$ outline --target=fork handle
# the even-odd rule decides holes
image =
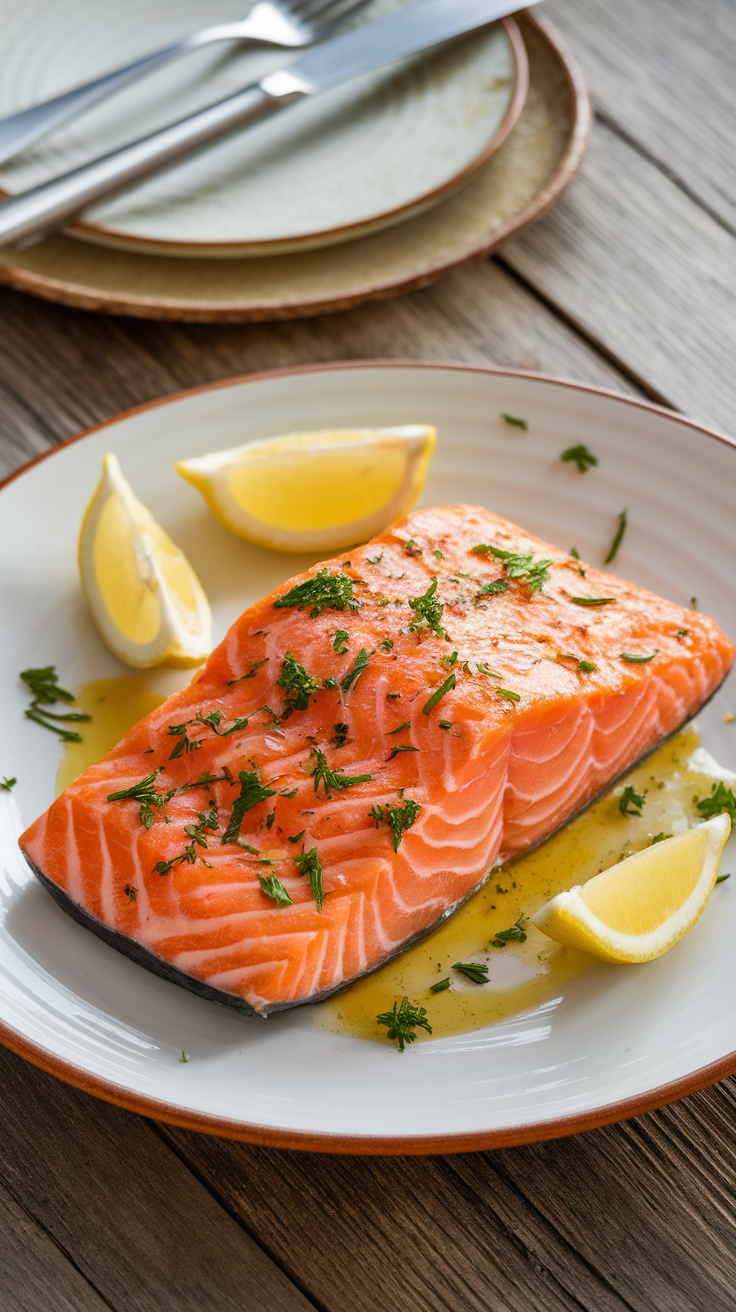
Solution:
[[[0,203],[0,246],[26,247],[64,224],[97,200],[125,189],[134,183],[234,132],[268,116],[307,94],[310,88],[283,69],[238,93],[214,104],[197,113],[50,181]]]

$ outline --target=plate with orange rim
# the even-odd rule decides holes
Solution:
[[[325,1021],[324,1005],[306,1006],[262,1020],[242,1017],[145,972],[66,917],[27,871],[15,844],[17,835],[55,796],[61,749],[52,737],[25,719],[20,669],[54,662],[64,685],[95,690],[99,699],[131,675],[103,647],[83,606],[76,571],[76,536],[105,451],[114,450],[136,491],[191,559],[212,602],[216,641],[246,605],[312,561],[259,549],[226,533],[172,469],[176,459],[297,429],[433,423],[440,438],[420,503],[480,502],[560,546],[575,543],[583,559],[602,561],[623,504],[629,507],[629,525],[616,565],[617,572],[686,606],[696,593],[698,605],[736,635],[736,589],[729,570],[734,540],[729,490],[736,468],[736,444],[725,435],[652,405],[559,379],[479,367],[371,362],[290,370],[226,381],[139,408],[75,438],[19,471],[0,488],[0,548],[13,565],[0,582],[7,631],[0,660],[7,696],[0,773],[18,781],[0,800],[0,1041],[68,1082],[141,1113],[204,1131],[275,1146],[357,1153],[433,1153],[499,1146],[571,1133],[642,1112],[736,1071],[736,1026],[730,1002],[735,983],[736,894],[726,882],[691,933],[661,959],[638,967],[585,963],[518,1012],[453,1033],[425,1036],[401,1054],[380,1030],[373,1038]],[[733,684],[729,679],[697,719],[703,745],[725,768],[736,769]],[[185,680],[186,673],[158,672],[136,687],[132,719]],[[600,464],[583,476],[559,455],[579,441],[595,452]],[[526,429],[503,420],[503,414],[525,419]]]

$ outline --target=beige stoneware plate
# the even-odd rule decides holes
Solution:
[[[525,48],[514,21],[492,25],[423,56],[405,60],[303,102],[93,208],[70,230],[75,236],[111,246],[169,256],[249,257],[321,247],[385,228],[433,206],[463,184],[493,153],[517,121],[527,92],[528,70]],[[213,5],[201,0],[101,0],[30,0],[20,9],[14,0],[0,0],[4,52],[0,88],[0,116],[20,110],[170,42],[213,21]],[[229,43],[207,48],[142,81],[89,112],[33,150],[0,168],[0,187],[12,193],[20,192],[190,113],[292,62],[299,52]],[[218,0],[217,21],[237,20],[248,8],[247,0]],[[405,0],[376,0],[361,20],[401,7]]]
[[[497,152],[457,193],[425,213],[380,232],[324,249],[250,259],[219,260],[153,256],[107,249],[59,235],[21,252],[4,253],[0,281],[51,300],[82,308],[143,317],[199,321],[252,321],[291,318],[347,308],[426,285],[450,271],[484,257],[493,248],[551,206],[571,180],[585,152],[590,120],[589,102],[579,70],[552,27],[543,20],[517,14],[529,58],[531,85],[519,122]]]
[[[64,914],[29,873],[15,845],[15,834],[52,801],[59,748],[56,739],[22,717],[26,702],[18,671],[53,661],[71,687],[126,672],[100,643],[80,596],[75,557],[79,519],[97,481],[103,452],[114,449],[134,487],[191,560],[212,601],[217,641],[241,610],[308,562],[255,547],[226,533],[172,468],[176,459],[293,429],[436,423],[440,439],[421,500],[426,505],[465,500],[484,504],[564,547],[575,541],[585,559],[602,561],[621,505],[629,506],[629,528],[616,566],[620,574],[686,605],[696,592],[701,606],[736,636],[733,505],[736,443],[661,408],[585,386],[506,371],[457,366],[368,364],[298,370],[229,381],[135,410],[64,446],[19,473],[0,490],[0,558],[14,563],[0,578],[0,605],[5,619],[0,678],[5,694],[0,773],[18,776],[16,789],[0,795],[0,1041],[74,1085],[142,1113],[204,1131],[284,1147],[360,1153],[461,1152],[571,1133],[658,1106],[736,1070],[736,879],[725,883],[692,932],[661,959],[641,966],[593,965],[540,1007],[475,1032],[418,1043],[401,1055],[391,1044],[332,1034],[314,1025],[315,1006],[269,1017],[247,1019],[154,976],[98,940]],[[736,708],[733,676],[698,717],[704,746],[726,767],[736,767],[736,725],[722,718]],[[558,458],[563,447],[583,441],[599,456],[599,468],[584,478]],[[527,419],[527,434],[502,422],[501,411]],[[725,851],[723,870],[734,870],[736,838]]]

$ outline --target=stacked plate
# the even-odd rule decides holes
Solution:
[[[185,318],[235,319],[285,317],[351,304],[429,281],[443,271],[478,256],[551,202],[571,177],[585,146],[588,106],[578,75],[549,28],[528,18],[504,20],[425,55],[363,77],[238,135],[89,211],[66,235],[7,257],[0,279],[55,299],[118,312]],[[0,91],[1,117],[108,70],[111,60],[122,64],[212,21],[212,8],[202,0],[162,0],[152,13],[145,0],[29,0],[20,12],[11,0],[0,0],[5,56]],[[108,100],[39,147],[0,169],[0,188],[14,194],[198,109],[289,62],[294,53],[229,44],[201,50]],[[216,15],[224,21],[242,17],[242,0],[221,0]],[[403,0],[377,0],[360,18],[369,20],[401,6]]]

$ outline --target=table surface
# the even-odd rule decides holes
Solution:
[[[0,1048],[0,1302],[4,1312],[251,1312],[367,1312],[388,1307],[406,1312],[574,1312],[721,1312],[735,1303],[736,1084],[731,1080],[649,1115],[573,1138],[502,1151],[430,1158],[363,1159],[291,1153],[232,1143],[154,1123],[82,1095]],[[589,154],[576,182],[551,213],[488,260],[413,295],[335,316],[284,324],[251,326],[179,325],[96,317],[0,290],[0,476],[78,430],[149,399],[232,374],[305,362],[383,357],[459,360],[541,370],[647,397],[732,431],[736,428],[736,158],[734,147],[736,3],[732,0],[550,0],[543,9],[567,37],[591,86],[596,118]]]

